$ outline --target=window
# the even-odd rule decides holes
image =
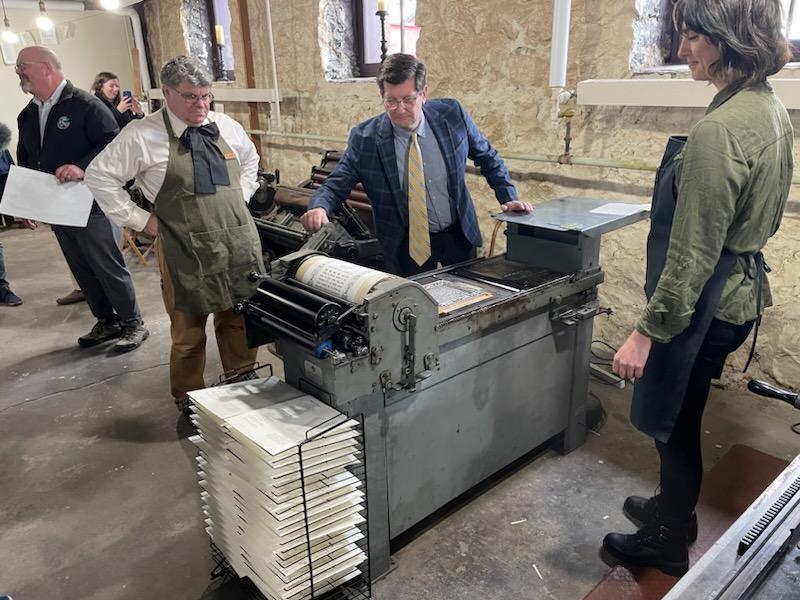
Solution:
[[[784,7],[784,13],[786,17],[786,34],[792,45],[792,61],[800,61],[800,0],[781,0]]]
[[[379,17],[376,15],[378,0],[355,0],[355,27],[357,35],[356,51],[358,68],[361,76],[375,76],[381,61],[381,25]],[[388,13],[384,26],[387,45],[387,54],[402,52],[416,55],[416,46],[420,33],[420,27],[416,25],[416,10],[417,0],[387,0],[385,4]]]
[[[181,11],[185,38],[189,52],[203,63],[215,81],[232,81],[234,77],[233,49],[230,43],[230,32],[231,16],[227,0],[183,0]]]
[[[231,81],[235,80],[233,48],[231,42],[230,28],[232,19],[227,0],[207,0],[211,34],[214,79],[218,81]]]

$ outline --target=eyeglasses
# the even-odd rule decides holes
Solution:
[[[192,93],[183,93],[173,88],[175,92],[182,98],[185,103],[190,104],[195,104],[199,99],[204,103],[209,104],[214,101],[214,97],[213,93],[208,93],[200,95]]]
[[[31,65],[38,64],[45,64],[45,61],[28,61],[26,62],[22,62],[15,64],[14,69],[18,72],[23,72],[27,70]]]
[[[393,98],[392,97],[386,98],[383,101],[384,106],[388,109],[396,109],[401,103],[405,108],[410,108],[414,106],[419,97],[419,94],[415,95],[407,96],[401,99]]]

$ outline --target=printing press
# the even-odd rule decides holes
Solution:
[[[350,193],[349,197],[331,217],[329,226],[314,234],[306,232],[300,221],[315,190],[322,185],[342,156],[339,152],[325,151],[320,166],[312,167],[311,176],[296,186],[280,184],[280,172],[270,173],[263,172],[259,174],[259,189],[249,203],[260,238],[266,262],[270,262],[276,258],[303,248],[319,250],[331,256],[379,269],[383,264],[381,247],[374,235],[371,206],[367,197],[360,185]]]
[[[374,580],[390,569],[390,542],[463,493],[547,441],[564,454],[580,446],[586,437],[585,405],[588,388],[592,320],[600,311],[596,288],[605,278],[598,262],[601,235],[648,217],[646,207],[629,205],[622,212],[603,201],[585,198],[562,198],[538,205],[533,213],[497,216],[508,222],[506,255],[480,258],[406,279],[331,258],[316,250],[304,249],[272,261],[269,276],[263,274],[257,295],[237,307],[245,316],[250,345],[274,342],[284,364],[285,382],[351,416],[363,415],[364,425],[371,575]]]

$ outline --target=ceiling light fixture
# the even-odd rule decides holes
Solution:
[[[106,10],[117,10],[120,6],[120,0],[100,0],[100,6]]]
[[[40,13],[36,20],[37,28],[42,31],[48,31],[52,30],[54,26],[53,22],[48,15],[46,9],[44,0],[40,0],[38,1]]]
[[[11,28],[10,22],[7,16],[6,11],[4,0],[0,0],[2,4],[3,13],[4,21],[4,29],[2,33],[2,41],[8,44],[16,44],[19,38],[18,36]]]

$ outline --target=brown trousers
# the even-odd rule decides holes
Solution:
[[[160,246],[157,253],[162,282],[162,294],[165,307],[171,322],[170,384],[172,395],[176,403],[186,397],[187,392],[206,387],[203,375],[206,361],[206,324],[209,315],[197,315],[175,310],[174,288]],[[248,349],[246,341],[243,317],[229,309],[222,312],[214,313],[214,326],[217,344],[224,372],[248,366],[256,361],[258,348]]]

